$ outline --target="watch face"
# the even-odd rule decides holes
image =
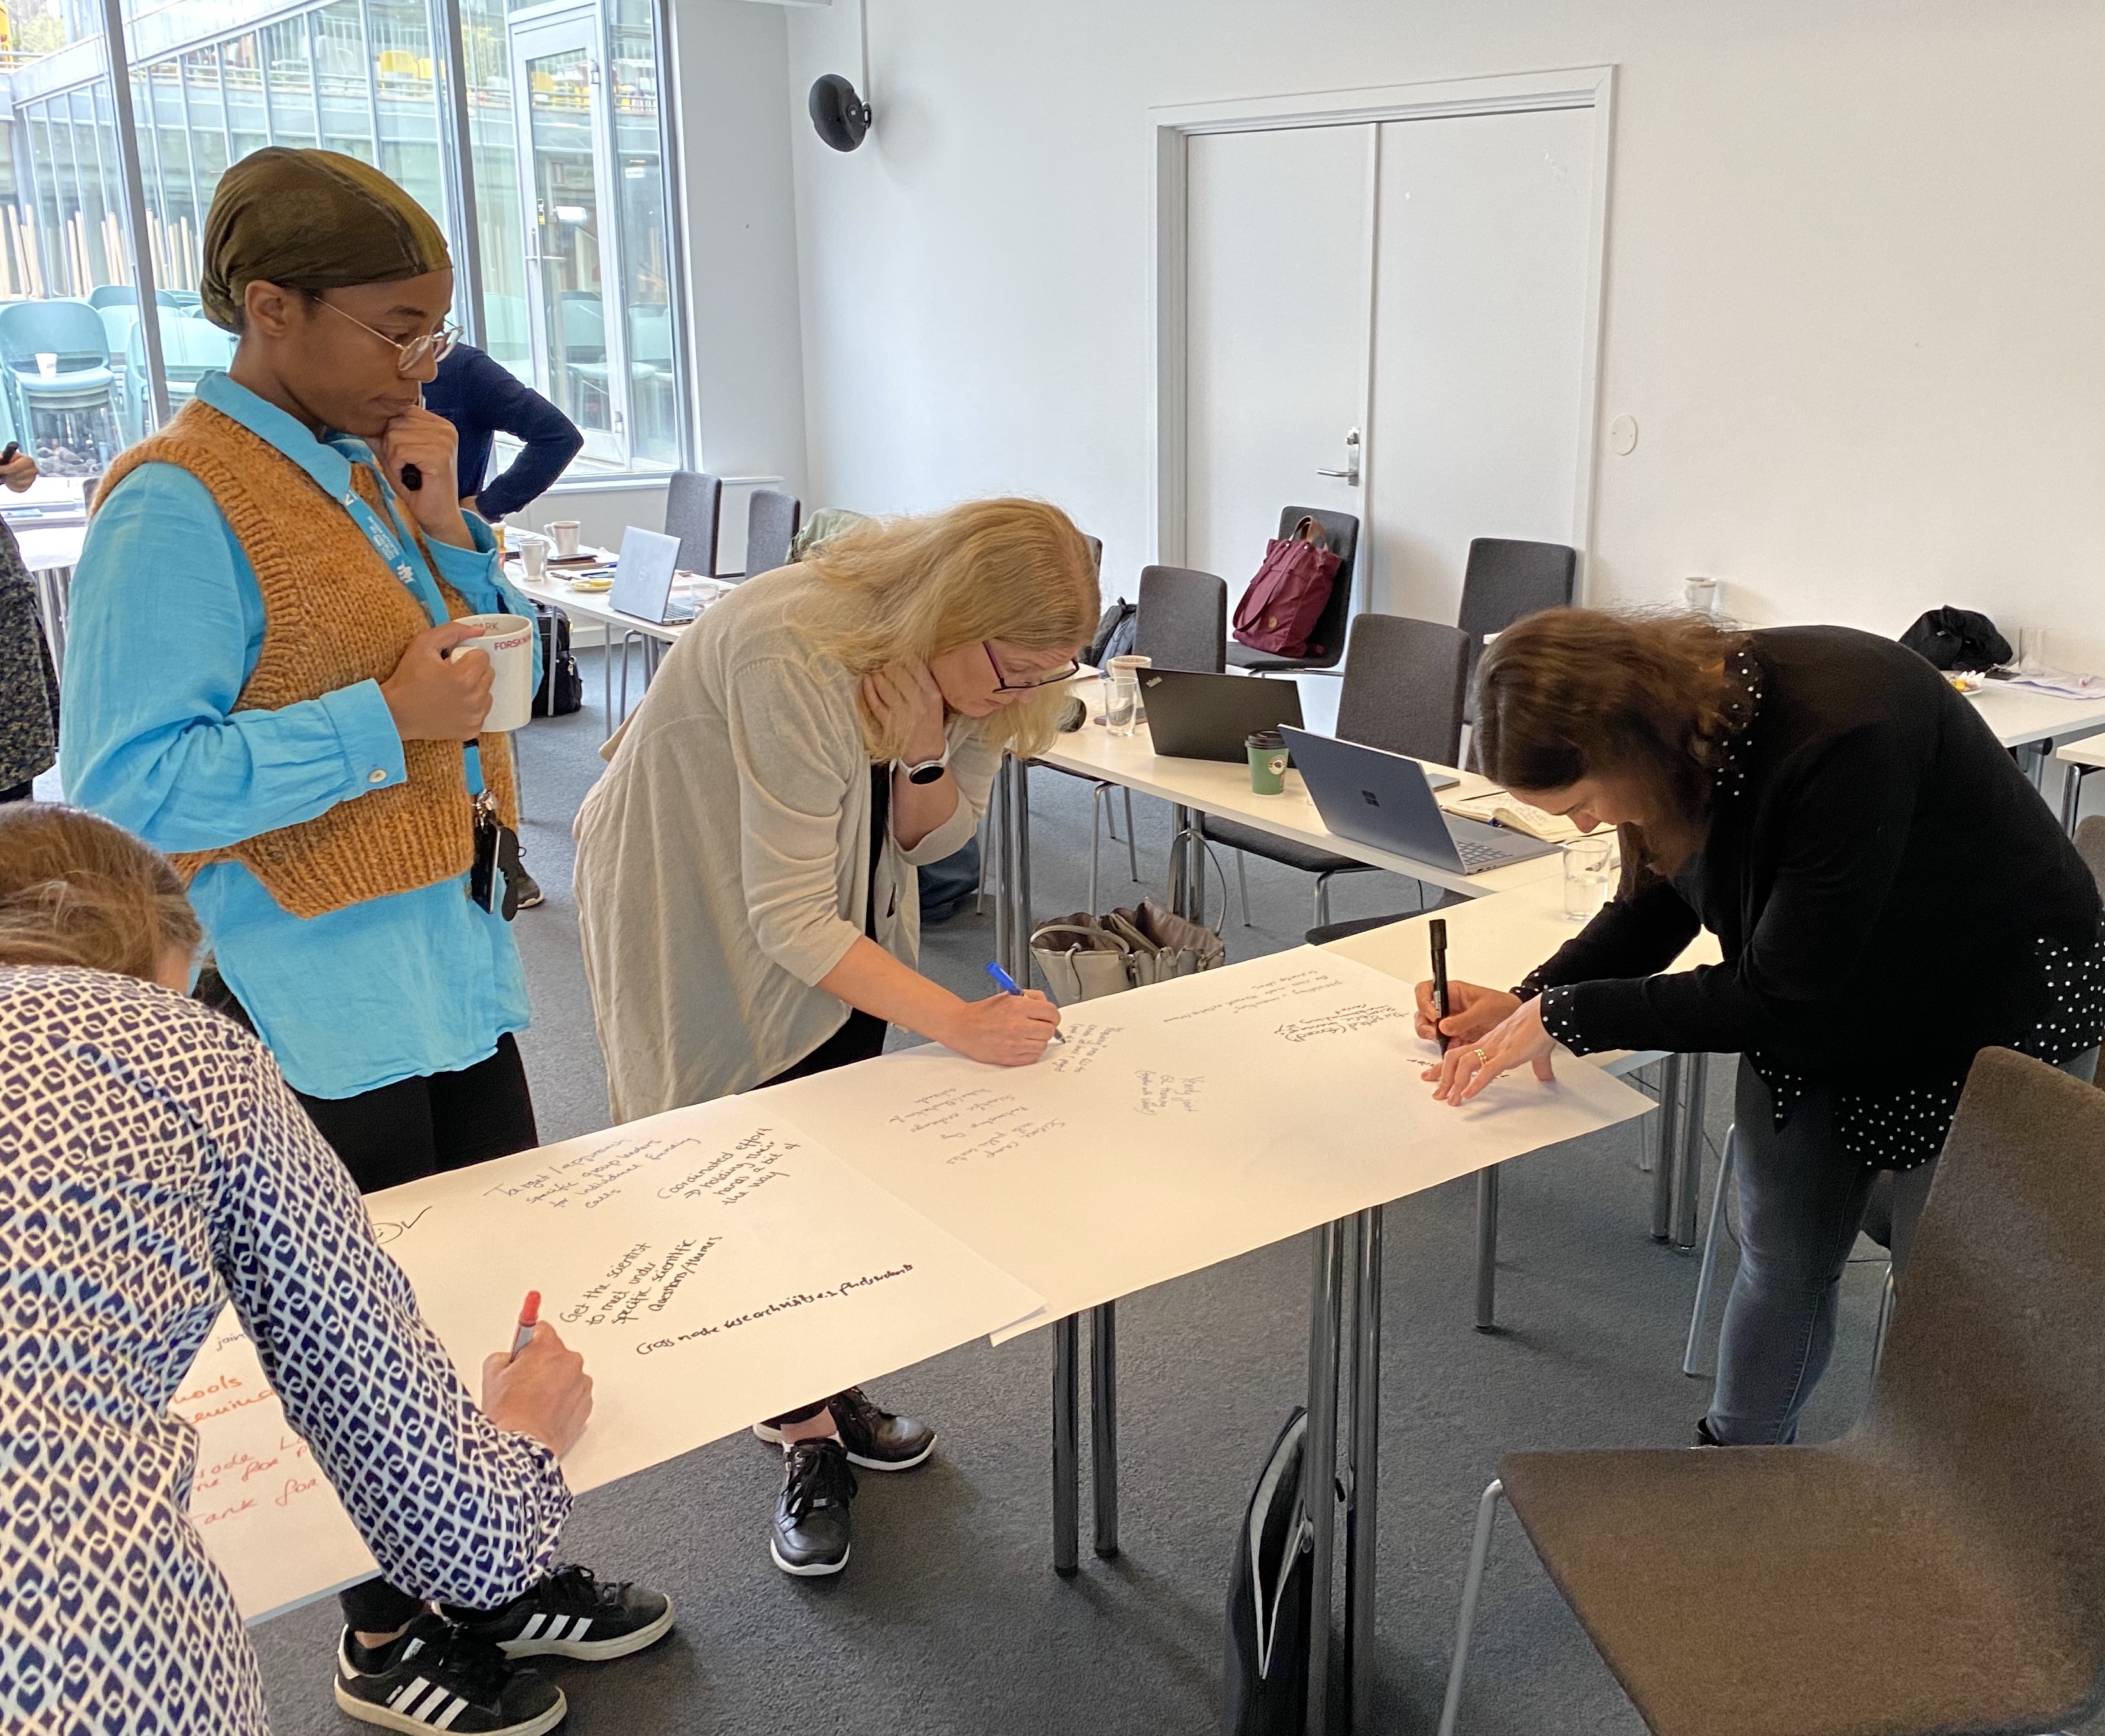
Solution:
[[[930,784],[942,777],[945,767],[939,761],[925,764],[911,769],[908,774],[909,782],[917,784]]]

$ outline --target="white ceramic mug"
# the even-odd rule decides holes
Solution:
[[[576,556],[579,552],[581,521],[566,520],[552,521],[545,527],[547,533],[553,539],[557,557],[566,558]]]
[[[481,726],[483,733],[507,733],[525,727],[531,718],[533,704],[532,656],[535,624],[523,617],[507,613],[462,618],[460,624],[474,624],[483,630],[476,636],[454,647],[454,653],[472,649],[481,650],[490,658],[494,672],[490,709]]]
[[[519,537],[519,545],[523,569],[526,578],[530,580],[539,581],[544,575],[549,546],[546,539],[528,533]]]

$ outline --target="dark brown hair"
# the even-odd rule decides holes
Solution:
[[[56,964],[85,967],[154,980],[165,952],[177,948],[194,957],[202,943],[202,930],[176,872],[163,856],[118,826],[83,809],[31,802],[0,805],[0,965]]]
[[[1476,751],[1483,774],[1511,789],[1535,792],[1565,789],[1584,776],[1610,775],[1635,784],[1645,817],[1644,824],[1622,828],[1626,889],[1642,868],[1671,874],[1699,847],[1707,824],[1729,690],[1723,665],[1746,637],[1694,614],[1631,613],[1566,608],[1531,614],[1499,634],[1486,649],[1480,665]]]

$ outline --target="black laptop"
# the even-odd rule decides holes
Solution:
[[[1246,739],[1251,733],[1303,724],[1298,689],[1292,680],[1143,668],[1139,672],[1140,687],[1154,751],[1157,755],[1238,762],[1247,761]]]

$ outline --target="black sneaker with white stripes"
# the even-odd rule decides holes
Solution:
[[[567,1565],[559,1567],[520,1598],[493,1611],[480,1612],[447,1606],[443,1613],[473,1638],[500,1648],[511,1658],[547,1654],[597,1662],[620,1658],[653,1645],[673,1628],[674,1615],[671,1600],[662,1593],[627,1582],[599,1581],[588,1567]]]
[[[418,1616],[396,1640],[373,1652],[357,1645],[347,1631],[342,1638],[334,1694],[339,1708],[355,1720],[393,1730],[415,1733],[442,1730],[460,1736],[541,1736],[563,1720],[568,1708],[562,1690],[531,1670],[515,1668],[496,1646],[473,1638],[434,1613]]]

